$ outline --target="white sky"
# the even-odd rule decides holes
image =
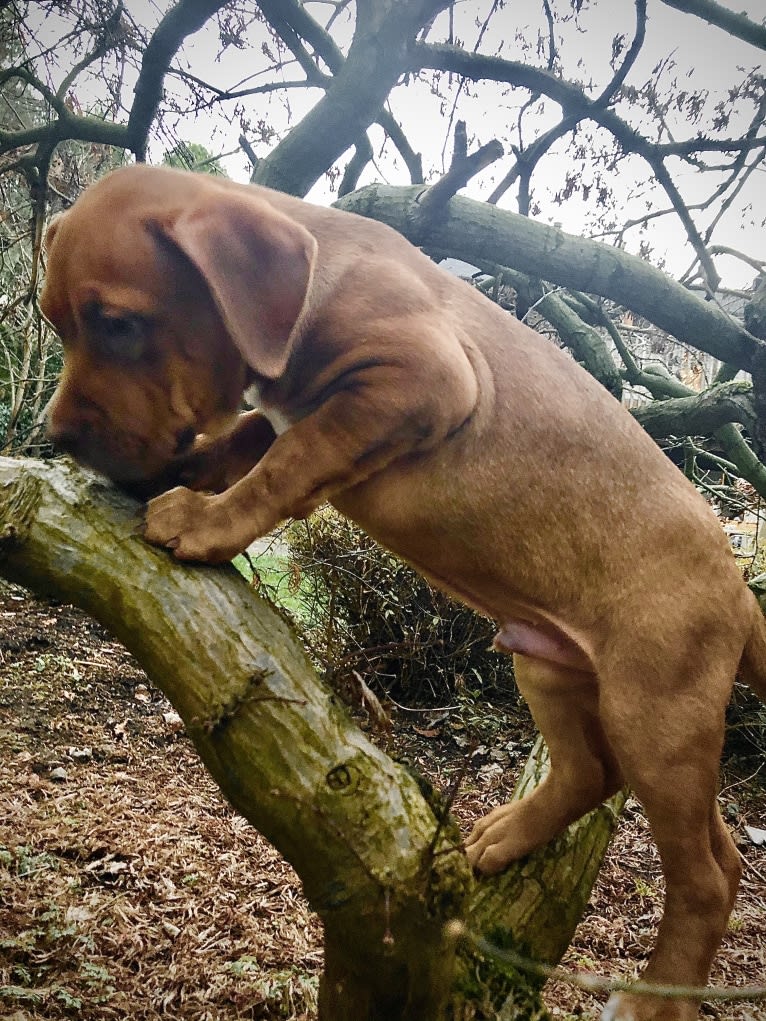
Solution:
[[[744,78],[744,72],[763,65],[763,52],[694,17],[673,10],[656,0],[649,0],[647,38],[642,55],[627,82],[640,87],[649,77],[655,64],[671,55],[676,67],[665,74],[668,84],[675,76],[681,89],[703,88],[720,97]],[[578,24],[564,25],[561,49],[564,77],[595,85],[594,96],[609,80],[612,37],[624,31],[629,45],[635,25],[634,0],[586,0]],[[448,164],[451,154],[451,134],[447,138],[448,116],[426,85],[418,83],[393,90],[389,106],[415,150],[423,153],[425,172],[441,172],[443,151]],[[188,42],[181,55],[192,73],[221,87],[231,87],[268,64],[260,52],[263,31],[255,24],[250,32],[256,46],[244,52],[230,46],[218,61],[219,42],[216,25],[208,25]],[[456,115],[466,121],[472,148],[498,135],[503,140],[527,94],[520,89],[503,95],[499,86],[479,83],[460,99]],[[563,205],[555,205],[549,196],[562,185],[565,171],[573,165],[562,141],[541,164],[533,180],[533,193],[542,207],[541,219],[576,234],[594,235],[590,207],[576,194]],[[766,216],[766,174],[757,170],[714,237],[714,241],[765,258],[763,221]],[[525,59],[516,42],[517,33],[535,40],[538,29],[548,36],[539,0],[511,0],[495,15],[479,49],[492,54],[498,40],[506,40],[501,55],[509,59]],[[294,89],[284,96],[273,94],[246,99],[247,115],[252,121],[262,118],[281,133],[316,101],[320,93]],[[238,149],[239,125],[219,116],[181,118],[174,126],[175,137],[200,142],[216,154]],[[688,267],[692,256],[675,216],[653,223],[648,233],[658,257],[666,257],[668,271],[678,275]],[[621,162],[616,182],[621,221],[646,211],[646,174],[643,162],[633,158]],[[455,35],[471,49],[493,0],[464,0],[455,5]],[[711,190],[710,177],[674,161],[671,172],[687,201],[696,201]],[[409,184],[406,168],[393,156],[367,168],[360,184],[375,180]],[[465,193],[479,199],[485,198],[512,163],[509,155],[471,182]],[[725,256],[717,264],[729,286],[746,286],[753,280],[754,271]],[[153,24],[170,4],[165,0],[126,0],[134,17]],[[524,128],[527,142],[556,121],[559,108],[549,102],[547,117],[526,114]],[[239,153],[224,160],[228,173],[235,179],[248,180],[249,162]],[[766,0],[736,0],[735,8],[759,22],[766,13]],[[678,141],[701,128],[669,113],[669,129]],[[333,200],[328,183],[323,178],[308,197],[321,203]],[[753,107],[746,103],[739,125],[732,121],[727,132],[733,138],[743,131]],[[430,41],[445,40],[447,20],[445,13],[431,30]],[[150,153],[158,163],[173,139],[159,138]],[[306,7],[319,19],[327,17],[328,5],[308,2]],[[626,246],[635,252],[641,238],[634,229]],[[514,188],[499,205],[516,209]],[[383,137],[378,128],[370,133],[377,154]],[[287,79],[304,77],[295,64],[284,72]],[[50,39],[56,31],[55,18],[48,18],[44,29]],[[543,67],[545,57],[532,54],[527,59]],[[256,153],[265,155],[269,147],[255,144]],[[559,0],[562,11],[570,5]]]

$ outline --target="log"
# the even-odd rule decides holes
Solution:
[[[354,725],[332,691],[320,681],[285,617],[254,591],[232,567],[187,566],[145,543],[140,536],[140,506],[102,479],[66,463],[0,458],[0,574],[28,588],[79,606],[120,639],[178,711],[204,763],[232,805],[278,848],[297,870],[309,901],[324,922],[325,972],[320,989],[321,1021],[429,1021],[494,1017],[505,1002],[520,1004],[506,1017],[540,1017],[539,978],[524,982],[473,945],[472,934],[555,964],[571,939],[615,823],[617,802],[592,813],[555,842],[499,877],[475,883],[464,857],[457,828],[413,775],[382,752]],[[530,761],[520,789],[539,781],[545,758],[540,754]]]

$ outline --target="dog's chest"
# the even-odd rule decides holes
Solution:
[[[257,383],[253,383],[245,392],[243,396],[248,405],[252,408],[259,411],[270,423],[276,434],[280,435],[290,427],[291,423],[288,417],[278,409],[265,405],[260,387]]]

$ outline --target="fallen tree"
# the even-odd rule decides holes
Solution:
[[[520,976],[486,947],[511,948],[537,960],[554,964],[564,952],[588,897],[620,807],[619,798],[579,822],[553,844],[501,876],[476,882],[467,867],[457,829],[441,799],[369,741],[355,726],[330,690],[320,681],[286,620],[231,568],[188,567],[142,542],[138,506],[101,480],[66,464],[0,458],[0,574],[35,591],[81,606],[120,639],[177,709],[206,767],[234,807],[275,844],[297,870],[310,903],[322,919],[325,935],[325,968],[320,993],[320,1018],[329,1021],[463,1019],[544,1017],[537,976]],[[545,758],[538,745],[516,790],[521,795],[544,776]]]

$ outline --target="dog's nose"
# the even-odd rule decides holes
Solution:
[[[81,440],[81,435],[75,427],[64,424],[60,425],[55,425],[49,422],[47,428],[47,434],[49,439],[57,452],[69,454],[75,457]]]

